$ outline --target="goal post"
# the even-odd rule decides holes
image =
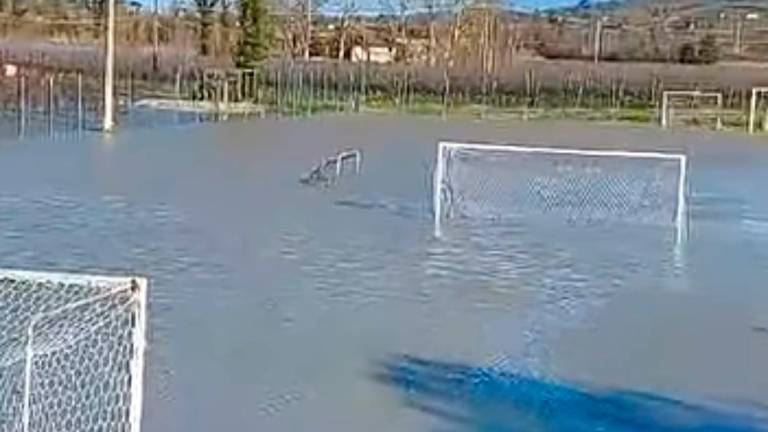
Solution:
[[[684,241],[687,229],[687,157],[683,154],[522,146],[516,145],[451,142],[439,142],[438,146],[433,188],[433,202],[435,234],[441,237],[444,221],[454,219],[483,220],[539,220],[550,217],[576,224],[587,224],[617,222],[674,227],[675,240],[678,245]]]
[[[147,322],[147,280],[140,277],[113,277],[0,269],[0,413],[0,432],[33,432],[45,430],[68,432],[113,430],[140,432],[142,416]]]
[[[753,135],[756,132],[759,106],[760,101],[763,100],[768,93],[768,87],[756,87],[752,89],[750,103],[750,108],[748,124],[748,132]],[[764,109],[764,115],[762,121],[762,126],[763,130],[768,130],[768,109]]]
[[[661,126],[664,128],[670,128],[676,118],[691,119],[695,119],[701,117],[714,119],[715,123],[715,129],[720,130],[723,126],[722,116],[723,102],[724,101],[723,94],[719,92],[711,92],[675,90],[671,91],[664,91],[662,95],[661,118]],[[680,100],[685,101],[691,106],[681,109],[676,109],[675,102]],[[709,109],[703,108],[700,105],[703,101],[711,107]]]

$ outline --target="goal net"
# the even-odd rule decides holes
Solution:
[[[0,270],[0,432],[64,432],[111,431],[139,432],[141,418],[146,318],[147,281],[141,278],[123,278]]]
[[[438,144],[438,154],[434,184],[434,209],[436,234],[440,235],[444,220],[498,220],[541,221],[550,218],[576,224],[606,223],[611,222],[648,224],[674,227],[678,243],[682,241],[685,228],[686,196],[686,155],[640,152],[607,151],[442,142]]]
[[[722,129],[723,121],[722,122],[723,94],[716,92],[686,91],[666,91],[662,93],[661,122],[662,127],[669,128],[675,125],[700,126],[707,126],[718,130]]]

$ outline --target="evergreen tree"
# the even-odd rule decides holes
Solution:
[[[268,10],[265,4],[265,0],[240,0],[240,23],[241,33],[235,60],[237,66],[243,68],[252,68],[268,56],[270,47],[272,40],[272,29]]]

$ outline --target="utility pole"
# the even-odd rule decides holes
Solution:
[[[153,27],[152,31],[153,45],[153,49],[152,64],[153,72],[157,73],[159,69],[159,4],[159,0],[154,0],[153,7]]]
[[[310,48],[312,36],[312,0],[307,0],[306,10],[306,18],[307,22],[306,35],[306,42],[304,54],[304,58],[308,61],[310,58]]]
[[[734,34],[734,53],[738,55],[742,54],[743,48],[743,33],[744,19],[743,14],[739,13],[736,18],[735,29]]]
[[[103,84],[104,84],[103,93],[103,104],[104,108],[102,128],[104,132],[111,132],[114,127],[114,108],[113,104],[114,78],[115,22],[115,0],[106,0],[106,21],[105,25],[106,29],[105,42],[105,58]]]
[[[600,59],[602,46],[603,26],[603,17],[599,17],[596,23],[594,41],[594,63],[599,63]]]
[[[436,61],[435,56],[435,48],[436,44],[435,33],[435,23],[436,19],[435,14],[435,0],[430,0],[429,7],[429,26],[428,30],[429,34],[428,57],[428,66],[434,66]]]

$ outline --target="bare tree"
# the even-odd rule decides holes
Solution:
[[[347,42],[349,37],[349,33],[351,25],[350,20],[353,15],[359,12],[359,8],[355,0],[342,0],[342,4],[340,6],[338,15],[339,23],[337,31],[338,37],[338,47],[337,60],[344,60],[347,47]]]
[[[219,11],[218,30],[216,33],[218,52],[229,54],[232,44],[232,30],[234,26],[234,21],[233,0],[219,0]]]
[[[305,44],[304,49],[304,59],[309,61],[310,55],[311,44],[312,36],[312,10],[313,4],[312,0],[306,0],[305,10],[306,16]]]
[[[447,101],[450,96],[451,88],[450,73],[455,65],[456,59],[456,52],[460,41],[460,37],[462,30],[462,26],[466,4],[464,0],[450,0],[451,2],[447,7],[446,11],[452,13],[452,18],[449,25],[448,32],[448,43],[444,50],[443,59],[444,99]]]
[[[311,52],[312,32],[312,24],[313,18],[322,7],[326,5],[326,0],[280,0],[278,6],[281,12],[281,23],[279,31],[282,33],[284,42],[288,52],[292,56],[301,56],[308,60]]]
[[[387,20],[389,26],[391,43],[396,46],[402,47],[402,52],[400,56],[406,63],[409,59],[409,50],[410,46],[409,29],[409,23],[408,19],[413,9],[412,0],[379,0],[381,7],[390,17],[396,17],[396,21],[391,19]]]
[[[427,62],[429,66],[434,66],[436,61],[436,30],[438,6],[438,0],[425,0],[425,8],[427,12],[428,26]]]
[[[154,73],[157,73],[159,69],[159,0],[153,0],[152,23],[152,43],[153,47],[152,52],[152,69]]]
[[[212,52],[210,42],[211,34],[211,30],[213,26],[213,19],[214,11],[220,0],[194,0],[195,6],[197,11],[199,22],[200,54],[203,56],[209,56]]]

